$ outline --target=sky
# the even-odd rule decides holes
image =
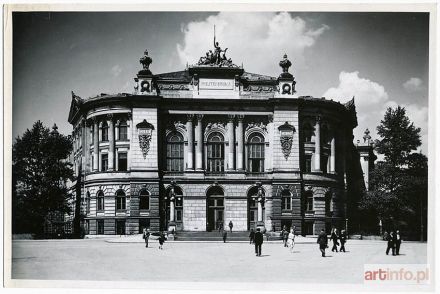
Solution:
[[[213,29],[215,24],[217,40],[222,48],[228,47],[227,55],[238,65],[242,64],[247,72],[276,76],[282,71],[278,64],[285,52],[293,65],[289,70],[295,77],[297,94],[315,96],[347,103],[354,95],[358,118],[358,126],[354,131],[355,141],[361,140],[366,127],[370,130],[373,139],[377,139],[376,128],[388,107],[404,106],[411,121],[421,129],[422,142],[421,151],[427,155],[429,62],[429,13],[370,13],[304,12],[298,13],[276,12],[100,12],[60,12],[40,13],[13,13],[13,138],[19,136],[37,120],[41,120],[46,126],[58,125],[60,133],[69,134],[73,128],[67,121],[72,91],[83,99],[103,93],[132,93],[134,84],[133,78],[141,67],[139,60],[146,48],[154,61],[150,67],[154,74],[184,70],[187,64],[195,64],[213,45]]]

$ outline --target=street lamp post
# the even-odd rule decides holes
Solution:
[[[257,202],[257,228],[264,229],[265,226],[263,218],[263,207],[265,199],[265,196],[263,191],[262,184],[259,182],[257,182],[258,191],[254,198]]]

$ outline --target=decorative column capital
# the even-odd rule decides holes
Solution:
[[[108,122],[112,122],[113,124],[113,119],[114,115],[110,113],[111,114],[107,114],[106,117]]]
[[[235,118],[235,115],[228,115],[228,122],[234,122]]]
[[[271,123],[273,122],[273,118],[274,118],[273,114],[269,114],[268,117],[268,122]]]
[[[243,115],[238,115],[236,116],[238,121],[241,122],[243,122],[245,116]]]
[[[322,122],[322,118],[321,115],[317,115],[315,118],[316,123],[319,124]]]
[[[96,124],[97,125],[99,121],[97,117],[98,116],[95,116],[91,118],[91,121],[94,123],[92,124]]]
[[[197,114],[196,116],[198,121],[201,122],[204,116],[203,114]]]
[[[130,120],[132,119],[132,113],[130,112],[128,113],[127,114],[127,119]]]
[[[187,114],[187,120],[188,122],[192,122],[195,116],[194,114]]]

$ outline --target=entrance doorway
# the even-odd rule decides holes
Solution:
[[[224,225],[224,193],[222,187],[215,186],[210,188],[207,192],[207,220],[206,229],[207,231],[220,230]]]

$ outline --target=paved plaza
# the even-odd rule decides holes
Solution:
[[[327,258],[322,258],[314,238],[302,238],[300,243],[295,246],[293,254],[283,247],[281,241],[272,241],[263,243],[262,257],[255,257],[253,245],[243,242],[165,242],[163,250],[159,250],[157,240],[152,240],[148,249],[140,242],[107,242],[110,240],[98,239],[74,240],[12,241],[12,279],[58,280],[139,281],[153,281],[172,280],[178,282],[247,282],[255,281],[309,283],[363,283],[363,266],[367,263],[407,264],[427,263],[427,243],[409,242],[402,243],[401,256],[385,256],[386,241],[349,240],[346,247],[347,253],[334,253],[327,249]]]

